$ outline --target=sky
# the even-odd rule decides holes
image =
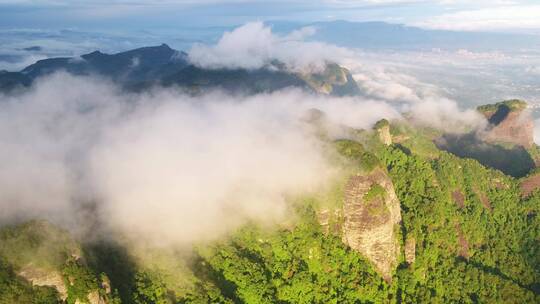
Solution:
[[[288,40],[287,35],[306,26],[311,27],[314,34],[305,38],[312,43],[325,43],[361,52],[356,58],[373,71],[380,71],[380,87],[385,87],[389,81],[408,79],[400,76],[389,79],[388,73],[405,74],[444,91],[446,96],[466,106],[473,104],[499,101],[502,97],[526,99],[540,109],[540,87],[538,79],[540,64],[540,0],[308,0],[285,1],[281,0],[107,0],[0,0],[0,70],[18,71],[38,60],[54,57],[78,56],[97,50],[107,53],[114,53],[141,47],[166,43],[173,48],[189,52],[194,48],[216,44],[225,32],[230,32],[247,23],[261,21],[284,39]],[[341,27],[339,22],[322,27],[320,22],[336,20],[361,22],[368,21],[383,21],[434,30],[450,30],[456,32],[420,31],[400,27],[368,26],[346,23],[346,28]],[[228,50],[225,42],[207,55],[223,63],[222,49]],[[257,42],[268,35],[267,30],[247,36]],[[304,59],[309,52],[298,49],[301,54],[293,57]],[[39,50],[27,49],[38,46]],[[479,31],[493,33],[470,33]],[[507,33],[500,37],[499,32]]]
[[[540,34],[540,0],[343,0],[297,0],[293,1],[271,0],[199,0],[159,0],[155,1],[143,0],[93,0],[89,1],[75,0],[0,0],[0,28],[50,28],[101,29],[132,29],[145,29],[185,27],[232,26],[251,21],[285,20],[296,22],[308,22],[332,20],[365,21],[383,21],[418,26],[425,28],[476,31],[516,31]]]

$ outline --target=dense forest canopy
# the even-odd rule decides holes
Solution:
[[[540,227],[537,215],[540,210],[540,191],[533,191],[525,197],[521,194],[520,180],[484,166],[474,160],[461,158],[440,150],[430,141],[434,134],[432,130],[383,121],[375,128],[388,127],[397,141],[387,146],[379,140],[381,132],[373,131],[356,132],[353,139],[336,141],[332,143],[342,158],[337,158],[339,164],[347,169],[340,180],[328,192],[290,199],[290,205],[295,215],[294,221],[280,226],[269,228],[253,222],[242,227],[227,237],[211,243],[198,245],[190,249],[150,248],[137,248],[125,243],[106,240],[84,242],[47,222],[37,221],[2,228],[0,235],[0,303],[78,303],[98,298],[110,303],[419,303],[423,302],[458,303],[534,303],[540,301],[540,255],[538,243]],[[401,222],[394,227],[399,250],[397,264],[389,277],[383,277],[368,257],[343,243],[343,227],[347,220],[343,213],[346,182],[352,176],[367,175],[380,171],[391,179],[401,208]],[[384,205],[371,204],[388,196],[387,188],[375,182],[363,196],[368,218],[384,217],[388,211]],[[29,268],[44,269],[63,278],[56,286],[38,286],[23,278]],[[39,274],[29,280],[38,280]]]

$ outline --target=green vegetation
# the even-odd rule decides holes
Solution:
[[[379,197],[384,197],[385,193],[386,195],[386,191],[381,185],[377,184],[374,184],[370,189],[364,196],[364,200],[368,202],[373,200]]]
[[[312,89],[317,92],[328,93],[340,96],[357,94],[359,90],[357,84],[352,77],[348,70],[334,63],[326,63],[324,70],[315,72],[301,73],[296,75],[305,82]]]
[[[391,287],[386,284],[374,271],[368,262],[359,255],[344,246],[339,238],[322,234],[317,222],[313,221],[314,210],[306,208],[305,218],[291,231],[280,231],[276,233],[268,233],[252,226],[242,229],[230,240],[199,251],[202,262],[214,272],[219,278],[216,282],[226,294],[230,294],[230,301],[249,303],[349,303],[372,301],[384,302]]]
[[[441,138],[440,148],[452,153],[460,157],[467,158],[472,158],[477,160],[484,165],[501,171],[508,175],[518,178],[525,176],[536,167],[533,157],[538,157],[539,152],[537,147],[532,147],[528,149],[518,145],[495,143],[488,143],[480,141],[474,134],[468,134],[459,136],[453,135],[446,135]]]
[[[61,302],[58,292],[54,288],[46,287],[33,286],[28,282],[16,275],[11,265],[1,257],[0,260],[0,304],[11,304],[15,303],[36,304],[60,304]]]
[[[31,221],[20,225],[3,228],[0,232],[0,256],[4,257],[17,267],[22,267],[26,265],[31,264],[37,267],[48,269],[57,269],[61,267],[67,256],[73,255],[80,255],[80,248],[67,232],[56,227],[45,221]]]
[[[382,158],[387,165],[401,202],[404,234],[416,238],[416,263],[399,269],[397,274],[402,302],[481,302],[529,303],[538,302],[538,286],[540,271],[538,260],[539,248],[530,242],[538,237],[539,229],[538,221],[530,217],[532,211],[535,215],[539,205],[521,201],[516,181],[496,171],[487,169],[475,161],[461,159],[443,152],[438,159],[430,160],[414,155],[408,155],[398,148],[393,147],[383,152]],[[458,187],[466,192],[465,208],[461,210],[451,197],[451,191]],[[463,230],[465,243],[458,238],[459,229]],[[459,255],[467,250],[465,257]]]
[[[536,145],[533,145],[533,146],[527,149],[527,151],[531,158],[535,163],[540,163],[540,147]]]
[[[389,121],[385,119],[380,119],[382,120],[377,121],[373,128],[373,129],[377,130],[387,126],[390,127],[390,125]]]
[[[99,288],[96,276],[92,272],[91,270],[78,263],[77,261],[71,259],[64,265],[63,272],[64,282],[67,287],[67,295],[68,293],[67,302],[69,304],[76,303],[77,300],[84,303],[88,301],[88,295],[90,292],[98,290]]]
[[[429,144],[436,131],[391,125],[394,134],[402,139],[397,143],[389,146],[373,143],[370,133],[359,133],[358,141],[342,140],[334,142],[336,149],[345,160],[346,174],[364,174],[378,168],[389,173],[400,202],[402,222],[398,235],[401,249],[399,263],[390,280],[384,280],[365,257],[342,243],[339,212],[343,204],[345,177],[335,182],[328,192],[292,200],[290,204],[295,213],[295,222],[270,229],[250,222],[227,237],[211,243],[201,244],[188,251],[153,248],[136,249],[109,243],[85,244],[82,260],[71,257],[79,247],[62,231],[42,222],[35,222],[2,229],[0,233],[0,303],[58,303],[58,294],[51,288],[34,287],[16,275],[18,269],[31,262],[61,271],[68,287],[68,303],[86,299],[89,292],[98,290],[113,303],[233,303],[540,303],[540,220],[540,191],[525,199],[521,197],[518,180],[499,171],[487,168],[475,160],[458,158]],[[410,238],[416,239],[415,260],[410,264],[404,261],[404,242]],[[384,187],[375,183],[364,196],[367,203],[387,194]],[[320,213],[324,209],[335,218],[328,222],[332,228],[325,231],[318,222]],[[463,202],[454,201],[452,194],[457,188],[463,195]],[[103,283],[110,279],[111,294],[104,292]]]
[[[482,113],[489,113],[497,111],[501,106],[505,106],[506,107],[511,111],[518,110],[522,110],[526,108],[527,108],[527,102],[526,102],[522,100],[515,99],[511,99],[513,100],[508,100],[493,104],[485,105],[484,105],[477,107],[477,110]]]
[[[434,139],[439,138],[442,134],[441,130],[425,127],[413,127],[410,125],[403,123],[396,124],[392,124],[390,130],[391,133],[397,146],[401,147],[401,149],[407,153],[411,153],[430,158],[437,158],[440,152],[434,143]]]
[[[111,304],[121,303],[115,293],[106,294],[100,284],[107,279],[105,275],[98,276],[94,270],[86,265],[76,257],[81,255],[81,249],[68,232],[56,227],[45,221],[31,221],[20,225],[5,227],[0,230],[0,283],[0,299],[10,299],[0,303],[60,303],[58,291],[52,287],[45,287],[33,286],[21,277],[17,275],[23,268],[31,272],[57,274],[64,280],[56,283],[65,285],[67,291],[66,303],[87,303],[89,294],[94,291]]]
[[[334,144],[337,151],[343,156],[355,162],[359,166],[368,172],[372,171],[376,167],[380,166],[380,162],[376,156],[372,153],[366,150],[363,145],[357,142],[350,140],[337,140]]]

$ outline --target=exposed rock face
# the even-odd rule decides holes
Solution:
[[[58,292],[63,302],[68,298],[68,291],[62,274],[57,271],[53,271],[35,267],[32,265],[27,265],[17,274],[28,281],[33,285],[38,286],[46,286],[55,288]],[[94,290],[88,294],[87,299],[89,304],[107,304],[109,301],[100,294],[98,290]],[[104,288],[106,294],[110,294],[111,290],[110,287],[110,283],[107,278],[107,281],[102,282],[102,288]],[[81,304],[83,303],[77,299],[74,303]]]
[[[91,304],[107,304],[108,302],[101,296],[97,290],[95,291],[93,291],[88,294],[88,303]],[[77,303],[83,304],[78,300],[76,300],[76,304]]]
[[[62,300],[65,301],[67,298],[67,289],[64,282],[63,277],[59,272],[54,271],[50,271],[32,266],[33,265],[28,265],[21,270],[18,274],[22,277],[36,286],[47,286],[55,288],[59,293]]]
[[[526,147],[531,147],[534,143],[534,123],[532,117],[527,109],[527,103],[517,100],[511,100],[492,105],[479,107],[479,111],[488,119],[489,126],[482,139],[488,142],[502,142],[514,144]]]
[[[345,197],[343,211],[342,239],[345,244],[358,251],[368,258],[387,281],[391,281],[391,275],[396,266],[400,250],[396,235],[396,227],[401,221],[400,206],[391,180],[383,170],[375,169],[371,174],[364,176],[354,176],[349,179],[345,191]],[[372,191],[378,188],[382,191]]]
[[[414,263],[415,259],[415,257],[416,241],[414,237],[409,237],[406,239],[405,246],[405,258],[407,263],[410,264]]]
[[[540,174],[535,174],[528,177],[521,182],[520,187],[522,197],[528,197],[535,191],[539,189],[540,189]]]
[[[465,206],[465,197],[461,190],[457,189],[459,190],[454,190],[452,193],[452,198],[458,207],[458,208],[463,209]]]
[[[490,212],[494,211],[493,210],[491,203],[489,199],[485,193],[475,188],[473,190],[479,199],[483,207]]]
[[[385,119],[382,119],[375,124],[374,128],[377,132],[380,140],[383,144],[387,145],[391,145],[392,143],[392,136],[390,132],[390,126],[389,122]]]
[[[359,89],[357,84],[348,70],[334,63],[328,63],[322,72],[310,73],[299,73],[298,76],[306,82],[308,86],[316,92],[329,95],[330,94],[339,96],[350,95],[355,95],[359,93]]]

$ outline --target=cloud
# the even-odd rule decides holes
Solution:
[[[370,96],[384,100],[399,102],[416,102],[421,101],[418,90],[419,86],[417,80],[405,74],[387,71],[386,69],[380,66],[381,67],[370,67],[366,69],[362,69],[358,71],[354,71],[353,78],[357,81],[363,93]]]
[[[405,67],[384,62],[385,58],[377,57],[360,59],[360,61],[348,63],[354,78],[363,92],[367,97],[386,101],[400,108],[400,112],[405,112],[412,122],[421,125],[434,127],[449,132],[462,132],[472,129],[482,129],[486,123],[485,119],[474,110],[468,109],[464,110],[459,107],[458,102],[448,97],[444,89],[431,83],[421,81],[407,72]],[[400,62],[407,57],[399,55]],[[426,64],[430,59],[426,58],[422,61]],[[426,74],[433,73],[422,70]],[[364,53],[359,56],[368,54]]]
[[[540,5],[499,5],[494,7],[490,6],[478,9],[470,10],[461,10],[454,12],[430,17],[422,21],[414,23],[411,25],[434,29],[461,30],[469,31],[490,30],[525,29],[536,29],[540,28]]]
[[[88,220],[85,206],[95,204],[95,222],[102,228],[138,240],[147,240],[157,245],[186,244],[218,237],[248,220],[267,222],[280,221],[287,218],[286,198],[323,189],[338,171],[328,161],[328,146],[317,137],[311,125],[302,120],[309,109],[318,108],[325,112],[330,122],[360,128],[369,127],[382,117],[399,118],[397,111],[387,104],[356,98],[335,98],[311,95],[298,90],[287,90],[274,93],[249,96],[230,95],[222,92],[211,92],[198,96],[190,96],[177,91],[161,89],[143,94],[129,94],[97,79],[57,74],[40,80],[31,90],[20,95],[0,97],[0,208],[0,222],[40,217],[72,227],[79,227]],[[343,136],[336,127],[333,134]]]
[[[113,108],[105,104],[108,100],[107,95],[102,98],[94,98],[96,94],[95,88],[99,87],[106,92],[111,92],[110,86],[90,80],[84,82],[68,77],[58,76],[22,95],[9,97],[0,95],[0,157],[3,161],[0,165],[0,222],[17,220],[21,217],[31,218],[40,217],[56,220],[63,219],[64,215],[73,213],[75,207],[70,202],[73,197],[79,194],[75,189],[79,174],[78,170],[70,170],[72,164],[79,167],[80,153],[84,153],[90,145],[94,130],[98,129],[108,115],[114,116]],[[92,98],[94,110],[86,113],[77,110],[87,105]]]
[[[293,70],[314,69],[321,69],[327,61],[339,62],[352,54],[349,50],[320,42],[306,42],[305,38],[314,33],[314,29],[310,27],[295,31],[288,35],[282,36],[273,33],[270,27],[266,26],[261,22],[253,22],[241,26],[230,32],[225,32],[215,46],[194,45],[189,52],[189,59],[196,65],[207,68],[233,68],[256,69],[266,66],[277,60]]]
[[[534,142],[538,145],[540,145],[540,119],[536,119],[534,122]]]
[[[328,160],[328,147],[303,119],[310,109],[316,108],[325,112],[330,123],[329,134],[335,138],[347,135],[341,127],[368,128],[380,118],[400,118],[400,111],[406,111],[414,123],[455,131],[482,126],[486,121],[473,110],[462,110],[443,88],[412,75],[407,64],[420,68],[424,76],[433,81],[443,68],[446,73],[452,66],[440,59],[449,55],[465,58],[467,67],[480,55],[466,51],[436,54],[429,58],[416,54],[372,54],[347,51],[343,60],[358,82],[365,96],[340,98],[308,94],[299,90],[288,90],[250,96],[236,95],[215,91],[195,96],[168,89],[159,89],[139,94],[126,93],[99,79],[58,74],[40,80],[28,91],[16,96],[0,96],[0,181],[0,222],[39,217],[44,217],[73,228],[85,222],[85,206],[95,204],[97,224],[109,232],[114,231],[128,237],[160,244],[186,244],[216,238],[249,220],[275,222],[288,218],[286,198],[322,189],[337,171]],[[315,55],[301,64],[292,55],[313,45],[303,40],[314,32],[312,28],[305,28],[285,36],[278,36],[261,23],[252,23],[226,34],[214,47],[199,46],[214,66],[257,68],[277,58],[292,68],[309,67],[326,56]],[[290,42],[299,46],[297,50],[289,51]],[[437,66],[434,71],[427,68],[431,65]]]
[[[458,107],[456,102],[450,99],[440,98],[432,99],[428,98],[416,103],[409,104],[404,107],[404,110],[410,114],[414,122],[423,125],[433,127],[453,133],[461,133],[473,129],[479,130],[484,129],[487,125],[485,118],[480,115],[476,110],[472,109],[462,110]]]

